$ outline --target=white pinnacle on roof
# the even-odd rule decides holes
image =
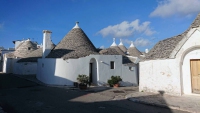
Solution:
[[[30,38],[29,38],[25,41],[30,41]]]
[[[117,46],[117,44],[115,42],[115,38],[113,38],[113,42],[111,46]]]
[[[135,47],[133,43],[133,41],[131,41],[131,43],[130,47]]]
[[[73,28],[73,29],[76,28],[81,28],[78,26],[79,22],[76,22],[76,24]]]
[[[120,40],[120,44],[118,45],[123,45],[122,40],[121,38]]]

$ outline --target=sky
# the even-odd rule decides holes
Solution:
[[[178,35],[182,33],[187,30],[190,25],[194,20],[200,11],[200,0],[0,0],[0,47],[2,46],[5,48],[14,47],[12,41],[19,40],[25,40],[29,38],[34,41],[36,41],[41,45],[43,36],[42,30],[48,30],[52,31],[51,39],[56,46],[75,25],[75,21],[79,21],[79,26],[86,34],[92,42],[96,48],[109,48],[113,42],[113,38],[115,38],[116,43],[119,44],[121,39],[124,44],[128,49],[132,40],[134,44],[140,51],[144,51],[146,49],[151,49],[158,41]]]

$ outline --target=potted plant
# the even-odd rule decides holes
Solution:
[[[112,78],[107,81],[110,86],[113,87],[119,87],[119,81],[121,81],[123,80],[119,77],[121,76],[112,76],[110,77]]]
[[[83,75],[78,75],[77,80],[79,84],[79,88],[82,89],[87,89],[87,85],[89,82],[89,77],[87,75],[81,74]]]

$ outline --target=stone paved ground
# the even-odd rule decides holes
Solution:
[[[200,113],[200,96],[192,95],[174,96],[169,95],[165,94],[164,95],[152,93],[144,92],[134,92],[136,93],[131,93],[127,95],[126,94],[126,98],[134,102],[142,103],[147,104],[159,106],[164,107],[166,107],[179,110],[187,111],[189,112]]]
[[[5,113],[2,108],[1,106],[0,109],[0,113]]]
[[[60,113],[68,112],[73,113],[92,113],[96,112],[101,113],[109,113],[113,112],[118,113],[147,113],[145,112],[152,113],[187,113],[182,111],[153,106],[142,104],[135,103],[126,99],[125,100],[125,96],[129,94],[138,92],[138,87],[121,87],[117,88],[103,87],[91,87],[85,91],[77,89],[79,88],[74,88],[66,86],[50,86],[41,84],[32,76],[27,76],[23,78],[23,76],[17,77],[11,74],[3,75],[0,74],[0,85],[1,83],[0,92],[0,105],[6,113],[55,113],[59,112]]]

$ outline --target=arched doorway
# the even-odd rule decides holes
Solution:
[[[185,94],[200,94],[200,76],[197,74],[200,74],[200,69],[199,71],[200,67],[199,68],[200,64],[200,47],[196,46],[198,47],[192,47],[186,50],[183,54],[181,59],[182,65],[182,70],[181,68],[182,72],[181,71],[182,79],[182,87],[183,91],[181,91]]]
[[[89,67],[89,82],[93,85],[98,85],[97,80],[98,82],[97,73],[97,62],[95,58],[93,58],[90,60]]]

